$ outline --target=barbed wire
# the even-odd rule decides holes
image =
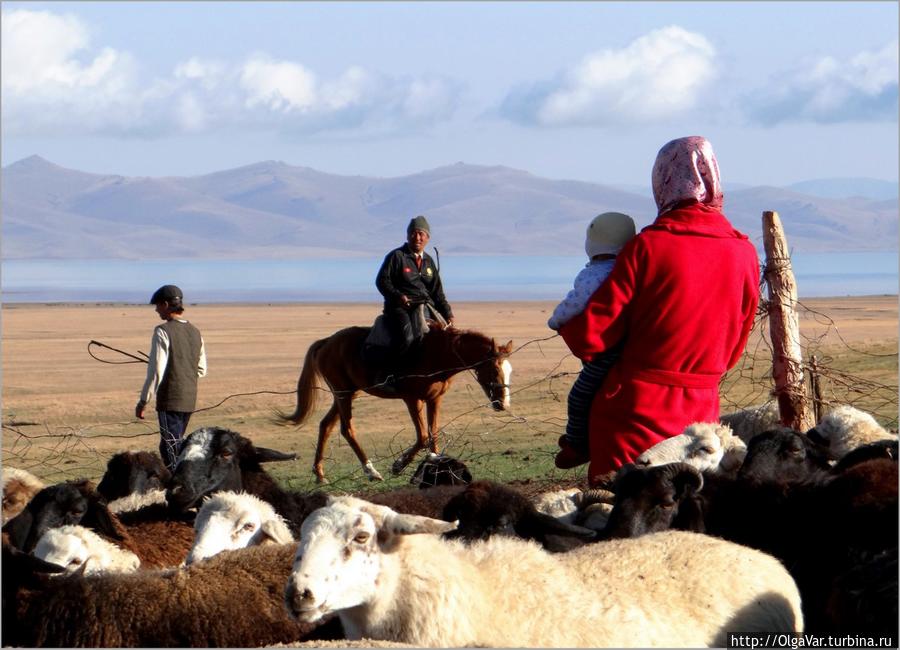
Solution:
[[[500,480],[521,474],[525,465],[541,464],[547,477],[560,481],[583,477],[586,468],[564,471],[554,468],[555,442],[566,425],[565,411],[545,409],[538,414],[510,411],[495,411],[477,383],[467,382],[464,393],[470,405],[439,424],[438,437],[440,450],[480,469],[479,477]],[[802,318],[811,319],[825,331],[800,336],[804,372],[816,372],[821,389],[821,409],[845,403],[874,414],[885,427],[896,429],[898,421],[898,386],[866,376],[875,373],[896,372],[896,365],[879,369],[878,364],[897,355],[897,351],[861,350],[847,342],[832,318],[798,300],[795,305]],[[3,423],[3,463],[25,469],[47,482],[73,476],[88,477],[100,476],[111,453],[98,442],[109,439],[134,440],[154,449],[159,431],[148,422],[132,421],[97,423],[79,428],[12,420]],[[723,411],[745,409],[773,402],[773,349],[768,326],[770,302],[763,298],[759,304],[748,346],[737,365],[724,376],[719,388]],[[570,353],[548,360],[548,368],[509,391],[512,397],[531,395],[558,405],[560,410],[570,381],[581,369],[564,370],[565,363],[578,363]],[[339,459],[350,447],[337,433],[325,458],[329,471],[329,489],[356,489],[364,479],[359,463]],[[412,423],[408,421],[387,436],[381,435],[379,444],[367,441],[375,450],[368,458],[378,466],[389,465],[413,442]],[[230,400],[261,395],[295,395],[294,390],[264,390],[229,394],[213,404],[197,409],[195,413],[214,411]],[[293,470],[276,471],[289,486],[309,487],[313,479],[311,471],[298,474]],[[510,352],[510,358],[535,345],[543,358],[548,357],[540,344],[558,338],[558,334],[530,339]],[[871,359],[876,368],[852,367],[852,360],[835,358],[842,350],[860,359]],[[379,399],[362,391],[354,402]],[[424,378],[448,372],[444,370],[435,373],[397,376]],[[510,431],[520,444],[502,444]],[[453,369],[473,371],[472,364]],[[317,390],[331,394],[327,387],[317,386]],[[530,438],[541,441],[535,446]]]

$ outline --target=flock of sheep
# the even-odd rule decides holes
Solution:
[[[248,647],[330,640],[379,640],[422,647],[718,647],[730,645],[728,634],[864,634],[897,638],[897,562],[898,510],[897,438],[867,414],[852,407],[837,407],[807,433],[782,428],[772,406],[692,425],[621,469],[607,489],[558,491],[530,497],[508,485],[474,479],[461,461],[431,454],[412,477],[418,487],[358,496],[285,491],[263,467],[295,456],[257,446],[240,433],[212,426],[188,435],[172,474],[150,452],[123,452],[112,457],[99,484],[84,479],[46,486],[25,471],[3,468],[2,644],[29,647]]]

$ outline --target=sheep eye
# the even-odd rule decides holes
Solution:
[[[256,528],[255,524],[251,522],[248,522],[243,525],[242,530],[247,531],[252,531]]]
[[[220,454],[220,458],[226,460],[230,459],[233,455],[234,454],[230,451],[222,451]]]
[[[708,446],[705,446],[700,449],[701,453],[708,454],[712,455],[715,451],[712,447]]]
[[[369,539],[371,535],[367,532],[358,532],[355,536],[353,541],[361,544],[366,543]]]
[[[69,565],[73,565],[77,566],[82,564],[83,560],[80,558],[73,558],[69,563]]]

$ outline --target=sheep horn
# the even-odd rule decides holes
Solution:
[[[698,469],[691,465],[683,462],[669,464],[662,466],[661,475],[670,480],[678,478],[689,478],[696,491],[701,490],[704,482],[702,474]]]
[[[615,500],[615,494],[609,490],[598,488],[594,488],[586,491],[581,494],[581,498],[578,504],[579,510],[583,510],[592,504],[603,503],[612,504]]]

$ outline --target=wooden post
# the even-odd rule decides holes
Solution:
[[[763,240],[766,257],[764,276],[768,287],[769,298],[768,303],[770,333],[773,349],[773,375],[782,424],[800,431],[806,431],[814,426],[815,422],[810,411],[805,385],[799,331],[798,317],[795,308],[797,301],[797,288],[792,269],[786,240],[778,212],[767,211],[762,213],[763,231]]]
[[[812,391],[813,407],[815,422],[817,423],[821,420],[823,413],[824,405],[821,388],[821,378],[819,374],[817,355],[811,355],[809,367],[810,380]]]

